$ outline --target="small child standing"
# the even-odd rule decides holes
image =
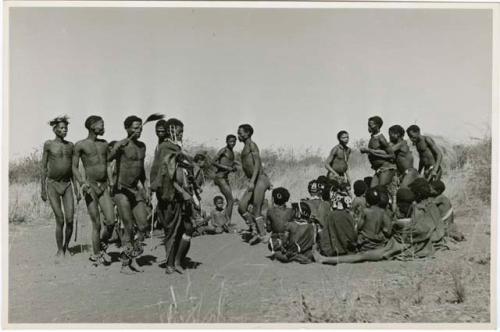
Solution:
[[[358,240],[359,250],[364,251],[381,247],[385,244],[386,240],[390,235],[391,227],[391,220],[384,209],[379,206],[381,193],[375,188],[371,188],[367,190],[365,195],[367,206],[364,210],[358,226]]]
[[[430,182],[431,190],[431,194],[434,199],[434,202],[439,209],[442,220],[444,222],[446,235],[456,241],[464,241],[465,239],[464,235],[460,232],[454,222],[454,218],[453,209],[451,202],[448,197],[443,194],[445,187],[444,183],[440,180]]]

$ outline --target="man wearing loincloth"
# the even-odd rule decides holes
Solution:
[[[420,129],[417,125],[413,125],[407,128],[407,133],[410,139],[416,147],[419,155],[419,163],[418,172],[424,176],[427,181],[431,181],[440,180],[442,173],[442,169],[441,165],[442,159],[442,153],[432,138],[428,136],[421,135]]]
[[[404,128],[399,125],[394,125],[389,128],[389,136],[391,144],[392,149],[394,152],[396,157],[395,161],[397,169],[399,186],[402,187],[407,187],[419,176],[418,172],[414,167],[413,155],[404,138],[405,133]]]
[[[226,147],[222,148],[217,154],[213,161],[213,165],[216,167],[216,171],[214,179],[214,182],[224,196],[226,200],[226,205],[225,212],[228,219],[231,224],[231,219],[233,210],[234,200],[231,187],[229,181],[229,173],[236,171],[235,157],[233,149],[236,143],[236,136],[232,135],[227,135],[226,140]]]
[[[88,211],[92,224],[92,240],[93,254],[90,258],[96,267],[101,264],[108,265],[111,259],[106,253],[108,242],[113,234],[115,222],[114,208],[110,193],[109,187],[111,183],[108,172],[108,143],[104,140],[97,137],[104,134],[104,121],[100,116],[92,115],[87,118],[85,122],[85,127],[88,131],[88,137],[76,143],[75,148],[75,153],[73,157],[73,171],[83,192]],[[101,236],[101,221],[99,207],[104,216],[104,230]],[[84,174],[79,173],[79,162],[81,158],[84,170]]]
[[[393,151],[385,137],[380,131],[384,121],[378,116],[373,116],[368,119],[368,131],[372,135],[368,144],[368,148],[361,148],[360,151],[367,154],[373,170],[375,170],[375,173],[372,179],[370,187],[374,187],[380,185],[386,186],[391,183],[396,170],[396,166],[394,163],[395,156]]]
[[[122,245],[124,249],[121,254],[122,264],[121,272],[127,274],[131,272],[142,272],[137,263],[136,258],[143,253],[142,245],[148,225],[148,210],[147,205],[150,199],[149,190],[146,181],[144,162],[146,151],[146,147],[144,143],[138,140],[142,132],[142,119],[134,115],[125,118],[124,127],[127,132],[127,138],[117,142],[112,149],[108,157],[110,161],[116,159],[116,173],[117,179],[113,189],[114,193],[114,200],[117,206],[118,213],[123,223],[124,229],[123,243]],[[136,227],[138,233],[134,234],[134,226]]]
[[[262,207],[264,200],[266,191],[270,189],[271,183],[268,177],[265,173],[263,169],[257,144],[251,139],[254,132],[253,128],[248,124],[241,124],[238,129],[238,137],[239,141],[244,143],[244,147],[241,153],[241,160],[243,172],[248,179],[247,188],[245,192],[240,200],[238,208],[238,212],[250,227],[256,226],[252,229],[253,236],[248,243],[255,244],[261,241],[265,233],[265,222],[262,213]],[[248,210],[250,203],[252,206],[252,214]]]
[[[58,257],[66,254],[73,230],[74,204],[74,191],[79,202],[80,196],[71,166],[71,161],[73,157],[74,147],[73,143],[65,140],[67,134],[69,121],[66,116],[54,118],[49,123],[55,134],[55,139],[44,142],[42,160],[41,198],[45,203],[48,199],[55,216],[56,222],[56,230],[55,235],[58,249],[56,255]],[[63,229],[65,225],[64,240],[63,237]]]

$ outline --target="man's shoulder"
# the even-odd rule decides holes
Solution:
[[[138,140],[137,139],[136,144],[139,148],[146,148],[146,146],[144,142]]]
[[[98,143],[105,144],[107,145],[108,143],[105,139],[101,139],[100,138],[96,139],[97,144]]]

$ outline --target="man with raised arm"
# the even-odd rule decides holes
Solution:
[[[149,225],[147,204],[149,201],[149,189],[146,182],[144,163],[146,151],[146,147],[144,143],[138,140],[142,132],[142,119],[134,115],[125,118],[124,127],[127,133],[127,138],[117,142],[112,149],[108,158],[109,161],[116,159],[116,175],[117,179],[113,189],[114,193],[114,200],[117,206],[118,213],[123,223],[124,229],[124,235],[122,245],[124,249],[121,254],[122,266],[121,272],[128,274],[132,272],[142,272],[135,259],[143,253],[142,242]],[[137,229],[137,233],[134,235],[134,225]]]

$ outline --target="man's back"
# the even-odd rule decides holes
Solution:
[[[294,213],[293,209],[285,207],[271,207],[267,212],[267,216],[269,224],[269,228],[271,232],[276,233],[281,233],[285,231],[288,223],[293,219]]]

